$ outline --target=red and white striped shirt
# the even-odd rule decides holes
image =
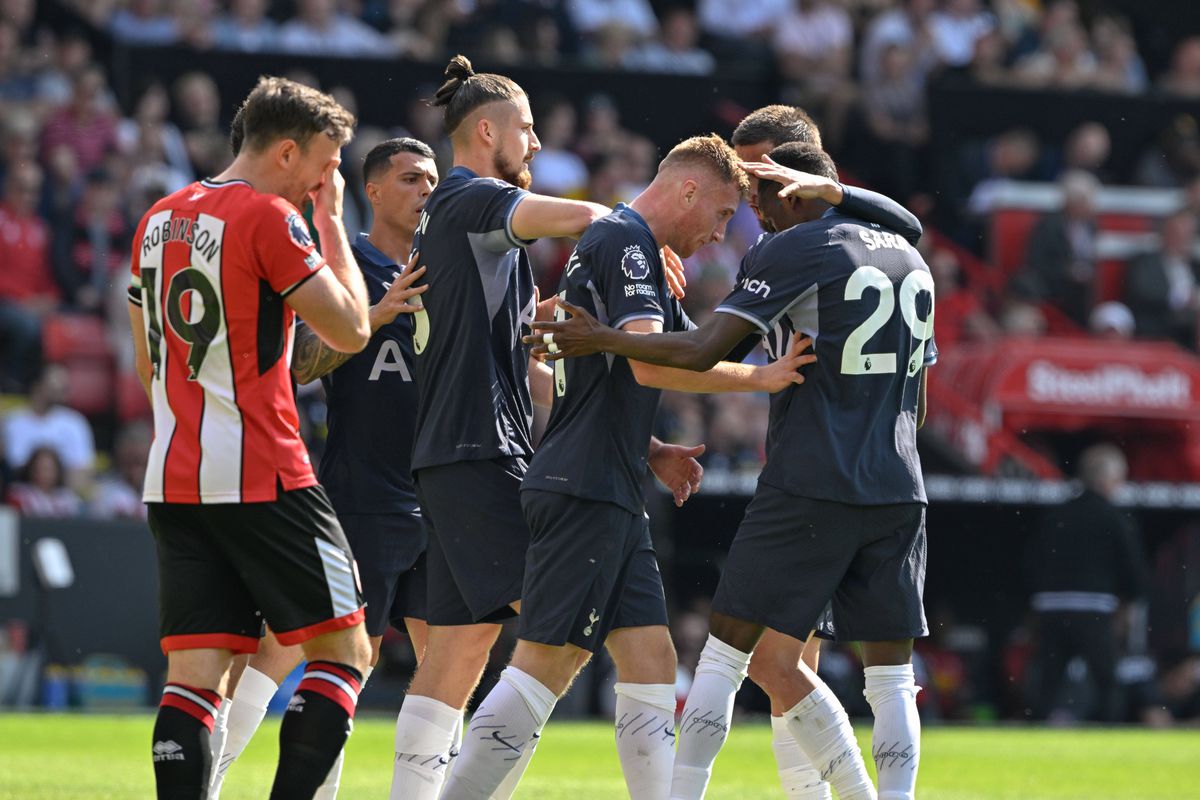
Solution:
[[[145,502],[196,503],[262,502],[276,500],[278,485],[287,491],[317,484],[302,438],[289,373],[295,314],[283,299],[325,265],[297,208],[278,196],[259,193],[244,181],[199,181],[157,202],[142,219],[133,241],[131,301],[143,307],[144,332],[153,370],[152,391],[155,437],[148,462],[143,498]]]

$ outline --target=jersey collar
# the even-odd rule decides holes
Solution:
[[[614,212],[623,212],[644,228],[653,240],[653,233],[648,224],[641,215],[625,203],[619,203],[613,208]]]
[[[368,235],[364,232],[358,233],[354,242],[354,248],[373,264],[380,267],[394,267],[396,266],[389,257],[384,254],[370,242]]]
[[[457,176],[469,179],[472,179],[480,177],[473,170],[461,165],[452,167],[447,177],[453,176]]]

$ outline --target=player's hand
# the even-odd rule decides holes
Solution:
[[[685,297],[686,277],[683,263],[679,256],[667,245],[660,249],[660,254],[664,268],[664,275],[670,290],[677,300],[681,300]]]
[[[571,316],[564,321],[534,321],[532,334],[523,338],[524,344],[532,346],[529,354],[543,361],[553,361],[562,358],[583,356],[600,352],[601,348],[596,343],[596,339],[608,329],[585,310],[571,304],[564,299],[556,296],[553,301]]]
[[[393,272],[393,282],[383,284],[387,291],[378,303],[370,308],[369,313],[371,327],[373,332],[390,323],[401,313],[415,313],[423,309],[421,302],[409,303],[409,300],[422,294],[428,289],[428,284],[417,287],[412,286],[426,271],[425,266],[417,267],[420,252],[414,252],[401,273]]]
[[[812,339],[798,332],[791,337],[787,353],[771,364],[756,368],[755,373],[762,391],[774,393],[793,385],[803,384],[805,380],[804,375],[798,371],[802,367],[817,361],[816,354],[805,353],[813,344]]]
[[[705,452],[705,445],[690,447],[668,444],[662,444],[648,456],[648,465],[660,482],[672,492],[676,506],[681,507],[691,495],[699,491],[704,470],[696,459]]]
[[[779,164],[766,155],[761,162],[740,162],[741,168],[761,181],[769,181],[781,184],[783,188],[777,193],[780,198],[794,197],[798,199],[821,199],[835,206],[842,201],[841,184],[828,178],[796,170]]]
[[[540,321],[549,321],[553,319],[556,302],[557,297],[553,295],[545,300],[540,300],[540,290],[535,286],[535,320]]]
[[[345,182],[338,168],[342,159],[335,157],[329,162],[322,176],[322,181],[317,188],[309,193],[313,203],[315,217],[319,215],[335,219],[342,219],[343,201]]]

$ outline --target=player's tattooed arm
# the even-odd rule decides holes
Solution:
[[[331,372],[353,357],[354,353],[343,353],[331,348],[307,325],[301,322],[296,329],[291,371],[298,384],[307,384]]]

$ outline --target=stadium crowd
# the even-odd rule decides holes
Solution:
[[[1196,350],[1200,299],[1197,222],[1200,211],[1200,123],[1183,114],[1132,164],[1112,163],[1109,131],[1099,122],[1083,122],[1061,145],[1020,126],[961,148],[958,193],[935,196],[930,179],[928,83],[947,72],[988,87],[1062,88],[1200,99],[1200,36],[1182,39],[1159,71],[1146,66],[1128,20],[1112,14],[1083,15],[1074,0],[767,0],[675,2],[640,0],[295,0],[69,0],[80,20],[123,44],[366,58],[441,59],[449,49],[470,50],[483,64],[586,64],[601,69],[706,75],[721,68],[775,76],[781,102],[803,105],[820,121],[827,145],[848,172],[899,199],[923,216],[947,220],[946,237],[926,237],[921,246],[937,284],[938,346],[1046,333],[1049,313],[1103,336],[1171,339]],[[0,232],[6,251],[0,274],[0,376],[4,497],[23,515],[143,518],[140,489],[149,443],[148,409],[133,376],[125,306],[132,227],[154,200],[228,165],[231,102],[204,71],[190,72],[167,84],[148,79],[127,108],[117,103],[111,76],[82,28],[41,25],[34,0],[0,0]],[[611,204],[634,196],[652,179],[659,155],[653,142],[627,127],[614,100],[599,94],[584,98],[545,95],[532,98],[542,149],[532,165],[536,191]],[[666,394],[658,433],[665,441],[706,442],[705,467],[751,476],[761,469],[767,416],[766,396]],[[964,275],[964,260],[979,258],[989,190],[1005,179],[1058,183],[1066,200],[1036,223],[1014,278],[999,296],[977,292]],[[1119,295],[1102,301],[1095,292],[1098,195],[1113,183],[1184,190],[1182,205],[1164,218],[1148,251],[1130,256]],[[743,207],[724,240],[689,259],[686,308],[697,322],[728,292],[742,255],[760,232],[754,215]],[[403,132],[428,142],[448,169],[440,113],[414,101],[396,130],[362,127],[345,154],[347,230],[365,229],[369,212],[359,172],[363,155],[380,140]],[[541,241],[530,250],[543,296],[554,290],[570,248],[561,241]],[[301,389],[302,409],[314,455],[320,452],[324,416],[319,386]],[[967,667],[931,654],[930,669],[943,668],[945,694],[965,694],[940,712],[962,715],[968,691],[952,679]],[[1200,677],[1194,667],[1169,673],[1176,693],[1195,704]],[[357,104],[350,88],[322,85],[352,111]],[[289,77],[318,86],[316,74],[292,72]]]

